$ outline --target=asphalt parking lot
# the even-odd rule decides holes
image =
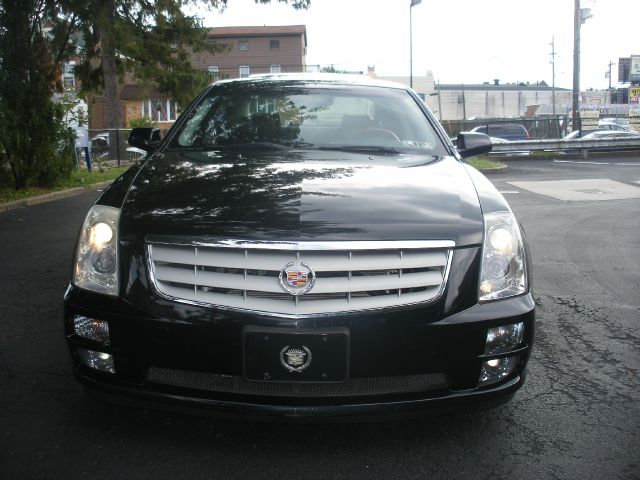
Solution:
[[[324,425],[258,424],[198,418],[117,407],[93,401],[72,378],[62,327],[62,295],[71,270],[72,251],[79,226],[96,192],[0,214],[0,317],[0,479],[293,478],[418,478],[625,479],[640,478],[640,204],[640,157],[588,161],[521,160],[509,162],[509,171],[489,176],[509,201],[523,225],[532,247],[538,320],[536,341],[526,384],[509,404],[492,411],[404,422]]]

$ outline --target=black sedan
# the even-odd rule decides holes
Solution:
[[[270,416],[297,418],[432,411],[441,407],[494,406],[508,400],[522,386],[534,335],[534,312],[528,251],[522,231],[506,201],[486,179],[462,158],[489,151],[492,145],[486,134],[461,133],[455,149],[417,94],[401,85],[341,76],[269,75],[214,83],[198,97],[161,142],[153,129],[134,129],[129,143],[150,153],[119,178],[98,199],[88,213],[78,240],[72,277],[65,295],[64,325],[77,377],[91,391],[110,399],[251,417]]]

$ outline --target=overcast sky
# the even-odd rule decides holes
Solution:
[[[436,79],[443,83],[480,83],[498,78],[502,83],[547,81],[551,85],[550,43],[553,35],[556,43],[556,86],[572,89],[573,15],[574,0],[424,0],[413,8],[413,76],[425,75],[427,70],[432,70]],[[229,0],[229,7],[223,12],[201,13],[205,26],[272,25],[303,24],[307,26],[308,43],[307,64],[335,65],[339,69],[366,71],[367,65],[374,65],[379,76],[409,75],[409,0],[312,0],[308,11],[296,11],[287,5],[278,5],[275,0],[269,5],[256,5],[253,0]],[[640,13],[637,0],[582,0],[582,7],[592,9],[593,16],[582,26],[581,89],[609,87],[605,76],[609,61],[618,63],[618,58],[640,53]],[[613,86],[617,85],[617,64],[612,69]]]

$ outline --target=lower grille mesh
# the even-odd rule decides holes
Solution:
[[[147,378],[148,382],[187,388],[228,393],[271,396],[308,397],[339,397],[392,394],[439,390],[449,388],[448,376],[442,373],[385,377],[374,377],[352,378],[340,383],[285,383],[248,381],[239,376],[223,375],[201,372],[151,367],[148,371]]]

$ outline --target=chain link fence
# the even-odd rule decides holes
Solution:
[[[143,150],[129,145],[128,140],[131,129],[89,129],[87,139],[83,145],[76,142],[76,160],[78,168],[84,168],[91,169],[93,165],[97,165],[107,167],[111,167],[129,165],[144,157],[147,153]],[[166,131],[161,130],[161,135],[163,138]]]
[[[526,131],[526,135],[523,131],[523,138],[508,138],[513,140],[558,139],[564,137],[568,132],[569,124],[567,115],[558,115],[554,116],[534,117],[523,117],[503,119],[486,119],[454,120],[445,120],[441,122],[450,138],[456,138],[459,132],[476,130],[482,133],[487,133],[492,136],[501,138],[501,133],[508,131],[517,132],[517,129],[509,128],[515,126],[522,126]]]

